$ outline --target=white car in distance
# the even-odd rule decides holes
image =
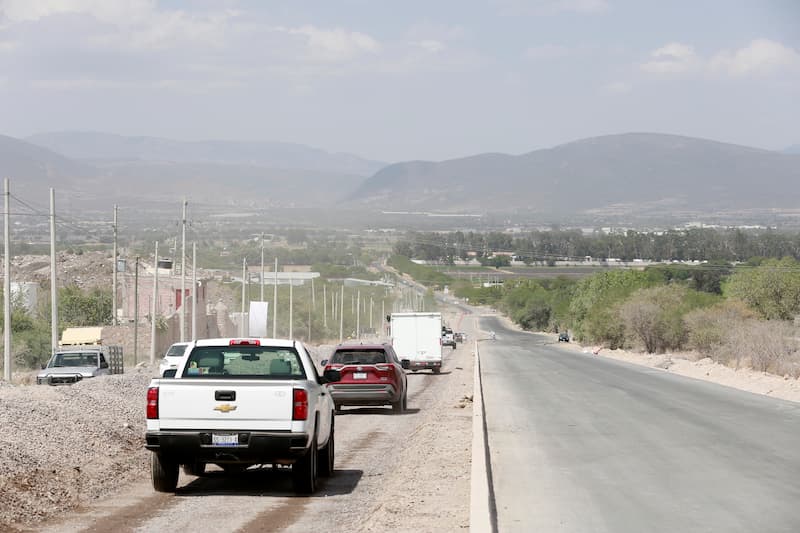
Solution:
[[[185,355],[186,349],[189,344],[188,342],[179,342],[171,345],[163,358],[161,359],[159,367],[159,376],[163,377],[165,371],[172,369],[177,369]]]

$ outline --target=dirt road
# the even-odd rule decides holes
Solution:
[[[140,481],[126,486],[123,491],[91,504],[85,511],[35,527],[54,532],[86,532],[235,531],[245,532],[268,531],[304,532],[309,531],[461,531],[469,528],[469,516],[473,357],[470,343],[465,343],[455,350],[445,349],[445,369],[439,376],[427,372],[409,373],[409,409],[404,415],[393,415],[390,408],[346,408],[336,419],[336,471],[333,477],[323,482],[319,491],[311,497],[297,497],[292,491],[289,469],[248,471],[238,475],[224,475],[219,470],[201,478],[182,475],[175,495],[154,493],[145,471]]]

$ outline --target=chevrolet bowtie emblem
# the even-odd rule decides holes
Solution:
[[[214,408],[214,409],[223,413],[227,413],[231,411],[233,411],[237,409],[237,405],[223,404]]]

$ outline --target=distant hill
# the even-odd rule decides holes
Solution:
[[[700,139],[665,134],[632,133],[591,138],[520,155],[486,154],[436,163],[419,161],[394,164],[380,170],[351,195],[349,203],[370,204],[394,210],[477,211],[481,212],[523,210],[561,214],[595,212],[666,213],[681,211],[706,212],[713,209],[727,210],[756,208],[795,207],[800,204],[800,157],[791,155]]]
[[[368,176],[383,167],[385,163],[367,160],[351,154],[333,153],[299,144],[275,142],[203,141],[179,141],[155,137],[137,137],[95,132],[66,131],[35,134],[27,138],[29,142],[50,149],[73,159],[126,161],[135,160],[177,163],[204,163],[244,165]]]
[[[150,202],[167,202],[186,197],[196,202],[223,205],[257,205],[263,207],[320,207],[330,205],[344,198],[365,179],[358,174],[302,169],[273,168],[251,164],[229,164],[206,162],[182,162],[102,159],[78,161],[25,141],[6,136],[0,136],[0,177],[10,177],[12,193],[46,204],[48,189],[54,187],[59,198],[83,206],[114,202],[132,205]]]
[[[57,185],[71,187],[78,181],[83,180],[89,181],[95,179],[99,173],[97,169],[89,165],[70,159],[52,151],[12,137],[0,135],[0,177],[8,177],[12,182],[12,195],[16,191],[26,191],[39,193]]]

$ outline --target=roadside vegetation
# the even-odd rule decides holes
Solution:
[[[37,368],[49,359],[51,352],[51,333],[50,292],[44,288],[40,293],[36,311],[32,312],[24,307],[20,301],[11,301],[11,311],[12,319],[11,323],[13,344],[12,353],[15,367],[28,368]],[[110,289],[93,288],[84,290],[75,286],[67,286],[59,289],[58,308],[58,322],[59,334],[68,327],[93,326],[110,323],[112,316],[112,295]],[[4,318],[2,308],[0,308],[0,330],[4,325]]]
[[[667,263],[636,269],[608,269],[577,280],[560,277],[544,279],[508,279],[502,284],[475,284],[468,280],[449,280],[454,293],[473,304],[490,306],[501,310],[524,329],[551,332],[567,331],[580,342],[613,349],[639,349],[651,353],[694,352],[698,358],[706,357],[735,368],[750,367],[764,372],[800,377],[800,265],[798,261],[797,236],[781,234],[753,235],[741,232],[719,232],[714,239],[709,231],[683,233],[684,238],[704,236],[705,244],[716,243],[707,250],[698,244],[693,256],[703,262],[697,264]],[[729,237],[740,250],[756,250],[760,255],[736,263],[717,257]],[[765,258],[763,254],[775,250],[782,252],[790,249],[794,255],[780,258]],[[395,248],[397,252],[418,249],[413,241],[404,241]],[[431,236],[415,242],[426,242],[420,249],[433,256]],[[433,268],[414,264],[419,268],[427,268],[420,274],[430,280]],[[512,247],[528,237],[501,243]],[[447,254],[435,260],[447,259]]]

